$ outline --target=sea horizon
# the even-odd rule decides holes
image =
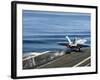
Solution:
[[[83,13],[67,12],[61,12],[45,11],[41,11],[27,10],[23,10],[23,23],[22,21],[23,27],[23,53],[31,52],[35,52],[52,51],[59,51],[59,50],[61,51],[67,49],[64,46],[58,45],[58,42],[68,42],[66,38],[65,37],[67,34],[72,41],[75,37],[79,38],[83,38],[87,40],[86,44],[90,44],[91,43],[90,38],[91,38],[90,25],[90,18],[91,18],[89,13]]]

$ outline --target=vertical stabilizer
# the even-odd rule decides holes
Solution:
[[[72,43],[68,36],[66,36],[67,39],[70,44]]]

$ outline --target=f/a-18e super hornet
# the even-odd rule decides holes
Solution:
[[[72,42],[71,40],[68,36],[64,37],[69,41],[67,42],[60,42],[57,44],[64,46],[66,46],[66,48],[70,48],[72,50],[76,50],[81,51],[80,48],[87,47],[89,47],[89,45],[85,43],[88,41],[85,39],[74,38]]]

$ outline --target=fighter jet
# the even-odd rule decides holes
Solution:
[[[69,49],[74,50],[81,51],[81,49],[79,48],[88,47],[90,46],[87,44],[86,45],[87,40],[86,39],[76,38],[75,38],[71,41],[69,37],[68,36],[64,37],[69,41],[67,42],[60,42],[57,44],[64,46],[66,46],[66,48],[71,48]]]

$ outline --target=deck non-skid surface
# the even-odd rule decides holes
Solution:
[[[90,66],[91,65],[91,61],[90,58],[91,60],[90,50],[91,49],[87,48],[85,49],[84,49],[80,52],[75,52],[67,53],[61,57],[54,60],[43,65],[36,67],[39,68],[51,68],[64,67],[71,67],[84,66]]]

